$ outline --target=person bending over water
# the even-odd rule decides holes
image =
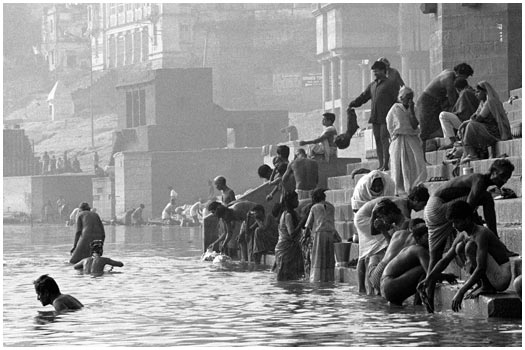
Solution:
[[[402,305],[403,301],[416,293],[416,288],[419,282],[425,277],[429,261],[428,246],[428,228],[423,224],[419,224],[413,230],[412,235],[416,244],[411,245],[402,249],[387,265],[381,277],[381,295],[392,304]],[[440,277],[445,279],[451,283],[455,283],[455,276],[449,274],[445,274]]]
[[[103,251],[103,241],[99,240],[94,240],[96,241],[91,242],[90,249],[91,247],[91,256],[83,259],[79,262],[74,265],[74,269],[82,269],[85,274],[89,274],[99,276],[103,274],[105,265],[117,266],[118,267],[123,267],[124,265],[122,262],[113,260],[106,257],[102,257]]]
[[[462,299],[475,298],[482,293],[492,293],[506,290],[509,286],[512,278],[511,269],[506,247],[491,230],[483,226],[476,224],[474,210],[466,201],[458,201],[447,208],[446,219],[452,222],[453,227],[459,232],[450,249],[440,261],[428,272],[427,276],[417,287],[419,293],[429,312],[434,312],[433,300],[426,294],[426,290],[431,283],[435,283],[436,276],[443,271],[457,255],[464,264],[466,269],[470,274],[469,278],[455,295],[452,301],[452,310],[458,312],[461,308]],[[470,293],[466,294],[472,287],[476,287]]]
[[[415,244],[415,241],[412,234],[413,230],[425,225],[424,220],[420,218],[410,219],[408,229],[401,229],[394,232],[389,243],[383,259],[377,264],[373,270],[369,272],[369,279],[371,286],[377,290],[380,290],[380,281],[384,270],[387,265],[394,257],[398,255],[401,250],[408,246]]]
[[[424,211],[424,218],[429,230],[429,251],[430,255],[429,270],[430,272],[437,262],[441,259],[447,240],[453,240],[455,233],[451,223],[446,217],[447,209],[457,201],[464,200],[473,208],[483,205],[483,216],[488,227],[494,234],[497,239],[497,227],[494,201],[491,194],[487,191],[487,187],[495,185],[500,188],[508,181],[514,170],[514,165],[509,161],[505,159],[497,159],[491,166],[488,173],[484,174],[476,173],[457,177],[450,180],[437,189],[435,193],[429,199]],[[435,283],[431,281],[429,282],[427,292],[431,306],[433,303],[434,289]],[[476,215],[478,224],[480,222],[479,217]],[[507,252],[511,256],[515,253]]]
[[[42,304],[44,306],[52,304],[57,313],[68,311],[77,310],[83,307],[83,304],[71,295],[62,294],[55,280],[46,274],[41,276],[33,282],[35,287],[37,298]]]

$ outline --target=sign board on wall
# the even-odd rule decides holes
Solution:
[[[303,78],[303,86],[306,87],[322,86],[322,74],[318,73],[311,73],[303,75],[302,80]]]

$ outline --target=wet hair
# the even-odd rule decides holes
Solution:
[[[289,191],[287,192],[286,192],[283,198],[282,204],[282,208],[283,212],[287,212],[291,214],[292,216],[292,220],[294,224],[294,226],[296,226],[299,220],[297,214],[295,210],[297,203],[298,194],[294,191]]]
[[[271,176],[272,172],[272,168],[266,164],[264,164],[259,167],[257,172],[258,172],[259,177],[269,180]]]
[[[371,68],[372,70],[379,69],[377,70],[382,70],[386,71],[387,70],[387,66],[384,62],[380,61],[375,61],[372,66]]]
[[[414,218],[409,221],[408,229],[411,231],[418,225],[421,224],[425,224],[425,223],[424,219],[420,218]]]
[[[254,212],[259,212],[263,214],[263,215],[265,214],[265,210],[264,206],[263,206],[259,204],[256,205],[249,211]]]
[[[490,174],[491,173],[497,170],[500,170],[506,173],[511,174],[515,169],[514,165],[507,159],[496,159],[491,165],[489,169]]]
[[[301,154],[305,156],[306,156],[306,152],[305,149],[301,148],[299,148],[296,150],[296,154]]]
[[[417,241],[421,239],[424,235],[426,233],[428,233],[428,227],[423,223],[424,224],[419,224],[412,230],[412,234],[413,238]]]
[[[471,76],[475,73],[474,72],[472,68],[469,64],[465,63],[461,63],[457,65],[454,68],[455,73],[463,75],[467,77]]]
[[[80,202],[79,208],[80,210],[85,211],[89,211],[90,209],[90,207],[88,203],[86,202],[82,202],[81,204]]]
[[[419,184],[419,185],[411,189],[409,195],[408,194],[408,199],[415,202],[427,202],[430,196],[428,190],[423,184]]]
[[[35,287],[35,291],[39,294],[43,294],[45,292],[56,295],[57,294],[61,294],[58,286],[56,282],[53,278],[46,274],[41,276],[38,279],[33,282]]]
[[[401,211],[393,201],[387,198],[382,198],[376,205],[374,209],[376,215],[386,216],[390,214],[398,215],[401,214]]]
[[[446,213],[446,219],[450,221],[450,220],[466,218],[472,217],[474,212],[473,208],[465,201],[458,201],[456,202],[451,204],[447,210]]]
[[[218,176],[214,179],[214,183],[220,182],[221,183],[226,184],[226,180],[224,176]]]
[[[288,146],[284,145],[278,145],[276,151],[277,155],[284,159],[288,159],[290,153],[290,149]]]
[[[459,90],[463,90],[464,88],[468,87],[468,80],[462,77],[458,77],[460,78],[456,78],[454,82],[454,87]]]
[[[335,122],[336,117],[334,113],[329,112],[325,112],[324,114],[323,112],[323,115],[326,119],[331,121],[332,123]]]
[[[222,204],[216,201],[212,201],[212,202],[208,204],[207,209],[211,212],[216,210],[216,209],[222,205]]]
[[[103,241],[101,240],[95,240],[90,243],[90,254],[97,253],[100,255],[104,254],[103,253]]]
[[[314,190],[311,195],[312,201],[314,203],[318,203],[325,200],[326,198],[326,197],[325,193],[326,189],[320,188]]]

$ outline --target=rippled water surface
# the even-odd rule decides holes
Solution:
[[[107,227],[104,255],[124,262],[125,266],[96,279],[80,274],[67,263],[74,236],[74,229],[58,226],[4,226],[3,285],[3,346],[26,346],[49,345],[173,346],[186,345],[254,346],[259,345],[284,346],[310,345],[315,346],[361,346],[368,345],[433,346],[522,346],[522,333],[520,321],[474,319],[450,311],[428,315],[421,306],[390,307],[380,297],[359,296],[353,287],[343,284],[314,285],[307,282],[276,282],[273,274],[267,269],[255,269],[251,266],[236,265],[230,269],[220,269],[200,260],[202,241],[199,229],[171,227]],[[36,298],[32,281],[46,272],[56,279],[62,292],[73,295],[85,305],[85,309],[53,318],[49,313],[51,306],[43,307]]]

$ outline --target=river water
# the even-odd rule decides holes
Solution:
[[[188,346],[195,345],[218,346],[516,346],[522,346],[522,329],[520,320],[480,319],[446,311],[430,315],[420,306],[390,307],[382,298],[357,295],[354,287],[339,283],[311,284],[307,281],[277,282],[269,269],[256,269],[248,265],[236,265],[229,269],[221,268],[200,260],[202,240],[199,228],[159,227],[107,227],[104,255],[124,262],[124,266],[97,278],[82,275],[67,263],[75,229],[61,226],[4,226],[3,238],[3,346],[77,345],[88,346]],[[37,299],[32,282],[43,273],[56,278],[62,292],[73,295],[85,305],[82,310],[54,317],[49,316],[52,306],[43,307]]]

